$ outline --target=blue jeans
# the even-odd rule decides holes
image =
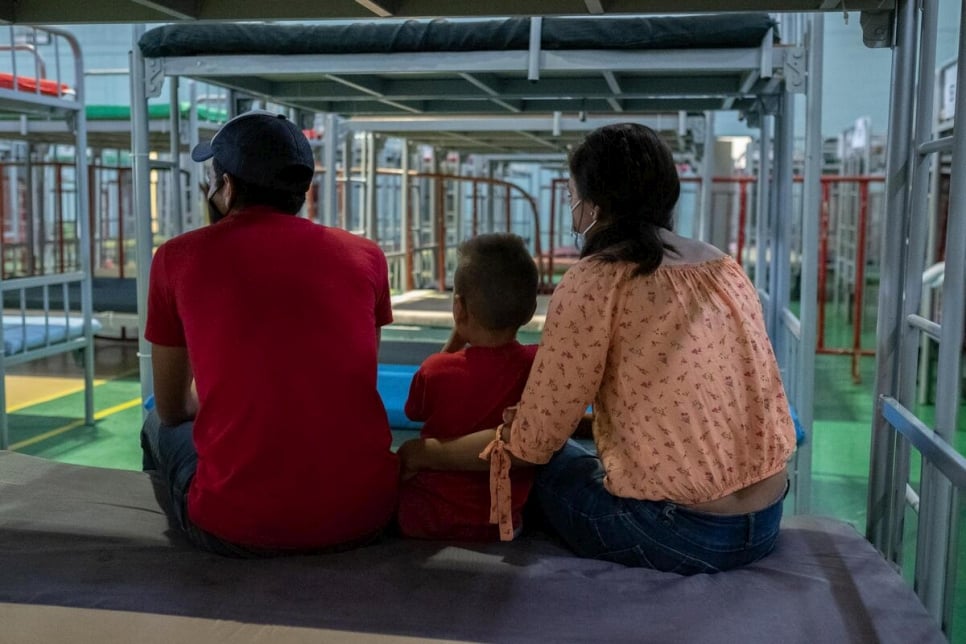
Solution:
[[[188,421],[176,426],[164,426],[155,411],[151,411],[145,421],[141,430],[142,469],[150,475],[158,502],[167,515],[172,528],[183,534],[194,546],[223,556],[249,558],[301,554],[314,554],[339,552],[372,543],[381,537],[380,533],[335,545],[309,549],[284,549],[249,546],[226,541],[198,527],[189,519],[187,504],[189,489],[197,467],[197,454],[192,435],[193,421]]]
[[[719,515],[693,511],[672,503],[619,498],[609,493],[603,486],[604,470],[597,456],[570,440],[546,465],[539,468],[531,497],[537,504],[549,526],[580,556],[611,561],[630,566],[645,567],[682,574],[713,573],[741,566],[762,558],[773,550],[777,540],[782,513],[782,499],[761,511],[743,515]]]
[[[156,412],[152,411],[145,420],[141,431],[142,469],[150,475],[159,504],[168,516],[172,527],[178,530],[196,547],[225,556],[240,557],[253,557],[268,554],[225,541],[203,530],[191,522],[188,516],[187,505],[188,492],[197,467],[197,454],[192,436],[193,422],[188,421],[176,426],[163,426]]]

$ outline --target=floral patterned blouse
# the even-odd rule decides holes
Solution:
[[[756,289],[730,255],[697,264],[663,265],[647,276],[633,276],[635,265],[584,258],[567,271],[552,297],[538,353],[517,411],[506,418],[511,430],[505,448],[527,462],[544,463],[567,441],[589,404],[593,403],[595,444],[606,473],[604,484],[614,496],[692,504],[718,499],[781,471],[794,449],[795,435],[777,364],[766,331]],[[491,460],[491,502],[498,507],[498,485],[510,463],[503,453]],[[485,452],[488,456],[503,449],[499,437]]]

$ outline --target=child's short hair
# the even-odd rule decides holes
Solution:
[[[463,242],[458,249],[459,258],[454,279],[455,294],[461,296],[469,313],[487,330],[495,331],[520,327],[531,319],[535,311],[538,276],[536,265],[522,238],[513,234],[497,233],[479,235]]]

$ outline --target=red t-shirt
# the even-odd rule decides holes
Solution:
[[[413,378],[405,409],[406,416],[415,421],[425,421],[420,435],[427,438],[451,439],[484,429],[497,427],[501,423],[504,409],[519,402],[537,349],[537,345],[522,345],[515,341],[499,347],[469,347],[459,352],[434,354],[425,360]],[[490,495],[488,472],[457,472],[423,471],[402,484],[397,520],[403,534],[412,537],[485,541],[499,540],[499,527],[489,522]],[[533,482],[533,471],[530,467],[511,470],[512,503],[514,527],[521,525],[521,511]]]
[[[146,338],[157,345],[187,347],[201,405],[192,428],[199,463],[188,494],[188,516],[198,526],[228,541],[251,546],[283,548],[315,548],[341,543],[375,533],[391,520],[397,494],[398,469],[385,410],[377,391],[377,328],[392,321],[386,258],[375,243],[347,232],[257,206],[171,240],[159,247],[152,263]]]

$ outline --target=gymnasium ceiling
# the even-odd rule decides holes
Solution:
[[[692,13],[735,11],[791,12],[889,10],[894,7],[894,0],[487,0],[86,0],[72,2],[65,0],[0,0],[0,21],[21,24],[129,23],[204,21],[365,19],[379,17],[412,18],[429,17],[618,14]]]

